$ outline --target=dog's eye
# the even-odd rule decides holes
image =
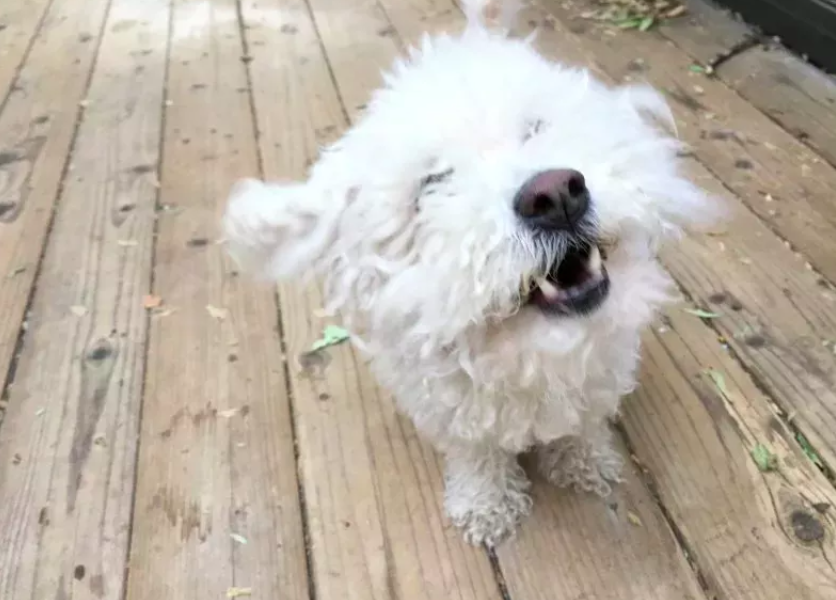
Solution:
[[[420,187],[422,190],[427,187],[434,184],[442,183],[451,176],[454,172],[452,168],[450,168],[443,171],[436,173],[430,174],[426,176],[421,180]]]
[[[544,120],[538,119],[534,121],[527,124],[525,132],[523,136],[523,142],[527,141],[536,135],[540,133],[545,126]]]
[[[432,189],[427,189],[434,185],[441,183],[447,180],[455,171],[451,168],[436,173],[432,173],[427,175],[421,179],[418,190],[414,197],[414,207],[416,212],[420,212],[420,201],[423,196],[433,193]]]

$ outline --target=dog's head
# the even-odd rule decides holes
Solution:
[[[620,291],[611,282],[637,264],[652,260],[656,243],[690,223],[708,218],[711,208],[703,194],[676,171],[678,144],[653,123],[671,119],[665,103],[654,91],[644,88],[609,89],[582,70],[568,69],[543,59],[526,41],[513,40],[476,23],[460,36],[429,38],[393,70],[359,122],[322,155],[305,184],[286,185],[242,184],[234,193],[225,224],[235,254],[275,279],[316,267],[327,273],[332,304],[367,315],[368,326],[397,329],[412,336],[431,336],[435,344],[448,344],[468,329],[504,320],[522,310],[535,310],[557,319],[576,319],[594,313]]]

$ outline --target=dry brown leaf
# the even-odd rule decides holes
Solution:
[[[87,314],[88,310],[86,306],[80,305],[74,305],[70,307],[70,311],[76,316],[81,317]]]
[[[146,294],[143,299],[143,307],[147,309],[151,309],[159,307],[162,303],[162,298],[159,296],[151,294]]]
[[[224,320],[228,315],[228,310],[224,308],[220,308],[212,305],[207,305],[206,309],[211,316],[216,319],[220,320]]]
[[[631,511],[627,511],[627,517],[630,523],[635,526],[640,527],[643,525],[641,520],[638,515]]]

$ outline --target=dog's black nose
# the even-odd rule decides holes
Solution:
[[[529,179],[518,192],[515,201],[515,209],[518,215],[530,226],[538,229],[554,231],[573,229],[576,223],[582,219],[589,209],[590,200],[583,175],[579,171],[568,169],[553,169],[538,173]]]

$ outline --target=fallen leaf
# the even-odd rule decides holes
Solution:
[[[640,23],[638,27],[639,31],[644,32],[648,30],[654,25],[655,21],[654,17],[650,16],[646,16],[648,17],[643,18]]]
[[[137,246],[138,242],[134,240],[117,240],[117,244],[120,246],[125,247],[130,247]]]
[[[311,351],[315,351],[347,341],[351,337],[348,331],[336,325],[327,325],[323,331],[323,336],[312,345]]]
[[[252,596],[252,588],[248,587],[230,587],[227,591],[226,595],[228,599],[238,598],[244,596]]]
[[[70,311],[75,315],[81,317],[87,314],[88,310],[86,306],[80,305],[74,305],[70,307]]]
[[[162,298],[158,296],[151,294],[146,294],[143,299],[143,307],[147,309],[151,309],[159,307],[162,303]]]
[[[722,315],[718,313],[706,311],[701,309],[693,309],[689,308],[684,311],[693,315],[703,319],[713,319],[721,317]]]
[[[7,278],[11,279],[25,272],[26,270],[26,266],[21,266],[14,269],[7,274]]]
[[[41,408],[35,412],[35,416],[41,417],[45,412],[45,409]]]
[[[668,11],[665,15],[666,18],[674,18],[683,15],[687,9],[685,5],[680,5]]]
[[[212,305],[207,305],[206,309],[210,315],[214,318],[218,320],[224,320],[228,315],[228,310],[224,308],[219,308]]]
[[[615,21],[614,24],[618,27],[622,29],[629,29],[640,28],[640,27],[644,19],[636,18],[628,18]]]
[[[235,533],[231,533],[230,536],[234,541],[240,544],[245,545],[248,543],[248,539],[243,536],[239,534]]]
[[[635,526],[640,527],[643,525],[641,520],[638,515],[631,511],[627,511],[627,517],[630,523]]]
[[[689,71],[695,73],[701,74],[705,74],[707,72],[706,68],[700,65],[696,64],[693,64],[689,66]]]
[[[777,468],[778,464],[776,455],[770,451],[767,447],[762,444],[758,444],[751,450],[751,455],[759,470],[763,472],[773,471]]]
[[[706,373],[711,379],[715,386],[719,392],[724,398],[728,398],[728,392],[725,381],[724,375],[720,372],[713,369],[707,369]]]
[[[224,418],[230,418],[234,416],[239,412],[239,408],[232,408],[234,409],[229,409],[221,411],[218,412],[218,416]]]
[[[800,433],[796,433],[796,439],[805,455],[819,468],[823,468],[825,465],[817,453],[812,447],[809,442],[803,434],[799,432]]]

